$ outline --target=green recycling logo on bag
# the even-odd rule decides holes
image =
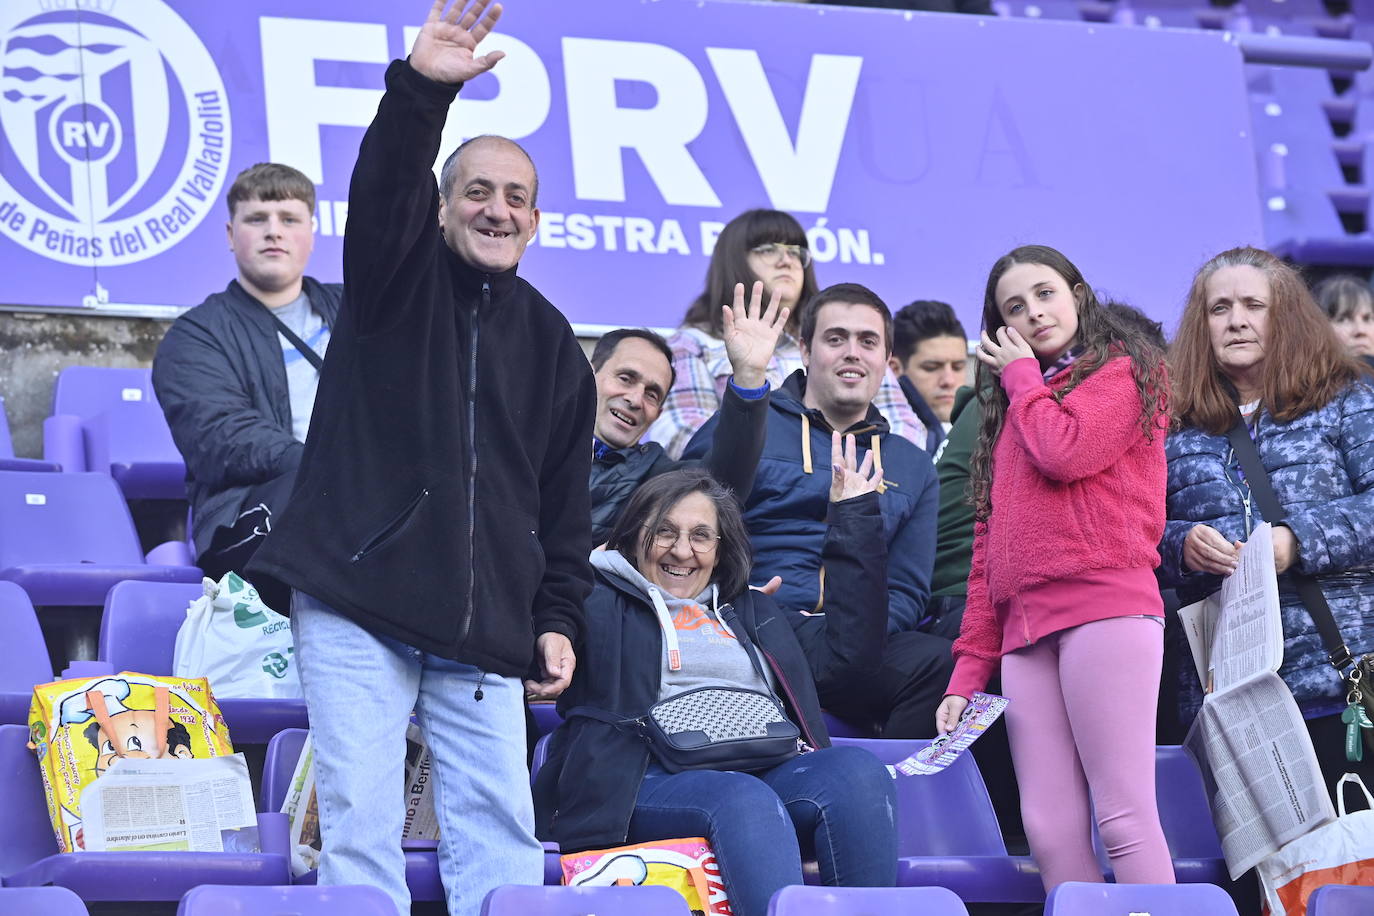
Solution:
[[[262,669],[266,674],[279,679],[284,677],[290,666],[290,660],[279,652],[271,652],[263,657]],[[293,652],[289,648],[288,653]]]
[[[226,576],[223,584],[227,586],[228,596],[232,600],[235,624],[241,629],[250,629],[265,624],[268,619],[263,610],[263,606],[255,588],[233,572],[229,572]]]

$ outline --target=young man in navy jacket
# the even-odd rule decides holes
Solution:
[[[928,737],[934,730],[927,718],[938,707],[951,666],[951,640],[926,632],[938,502],[938,481],[926,452],[890,431],[872,401],[887,368],[892,339],[890,310],[875,293],[858,284],[838,284],[818,293],[804,309],[800,329],[804,369],[793,374],[771,398],[766,439],[744,515],[753,547],[755,585],[776,575],[783,580],[774,600],[792,613],[809,617],[794,627],[809,656],[817,653],[824,636],[824,566],[822,562],[830,470],[826,465],[832,431],[855,435],[860,450],[873,450],[885,477],[880,496],[888,547],[887,607],[874,610],[886,614],[888,636],[881,667],[868,678],[816,676],[821,703],[834,714],[877,725],[886,737]],[[718,430],[714,417],[690,441],[683,458],[705,454]]]

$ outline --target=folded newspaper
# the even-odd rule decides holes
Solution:
[[[928,745],[895,765],[896,771],[909,776],[935,774],[947,768],[979,737],[992,725],[1005,709],[1009,701],[1004,697],[975,692],[971,700],[954,729],[942,736],[936,738]]]
[[[1184,743],[1201,768],[1230,876],[1234,880],[1287,843],[1332,820],[1335,815],[1303,717],[1287,685],[1276,675],[1283,659],[1283,635],[1270,524],[1258,526],[1241,549],[1238,569],[1224,580],[1221,592],[1179,610],[1200,681],[1206,692],[1201,710]]]
[[[292,874],[298,877],[318,867],[322,845],[315,787],[313,742],[307,735],[281,809],[288,816]],[[401,843],[408,848],[433,848],[437,846],[439,832],[432,794],[431,757],[421,731],[415,723],[409,723],[407,730],[407,745],[404,792],[397,800],[406,807]]]
[[[194,759],[117,759],[101,777],[88,785],[81,793],[85,850],[91,851],[135,851],[260,852],[252,789],[245,757],[240,754]]]

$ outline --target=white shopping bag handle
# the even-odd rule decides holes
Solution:
[[[1347,772],[1336,782],[1336,790],[1339,816],[1345,817],[1347,813],[1346,809],[1345,790],[1346,783],[1353,783],[1362,791],[1367,801],[1368,809],[1374,810],[1374,797],[1359,775]]]

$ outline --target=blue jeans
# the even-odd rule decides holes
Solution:
[[[894,886],[897,871],[896,802],[892,775],[871,753],[856,747],[832,747],[802,755],[758,775],[730,771],[692,770],[671,775],[652,762],[641,785],[630,825],[629,843],[695,836],[706,836],[717,858],[733,912],[741,916],[765,916],[771,896],[781,887],[802,883],[802,852],[816,856],[823,883],[833,886]]]
[[[323,846],[318,880],[321,885],[369,884],[391,895],[401,915],[411,912],[400,840],[405,816],[404,792],[405,730],[414,709],[433,756],[433,790],[441,837],[437,856],[451,916],[477,916],[487,891],[504,884],[540,885],[543,881],[543,852],[535,836],[526,755],[522,685],[519,679],[486,674],[469,665],[432,656],[398,641],[373,634],[298,590],[293,595],[291,619],[297,665],[310,716]],[[473,698],[480,677],[484,699]]]

